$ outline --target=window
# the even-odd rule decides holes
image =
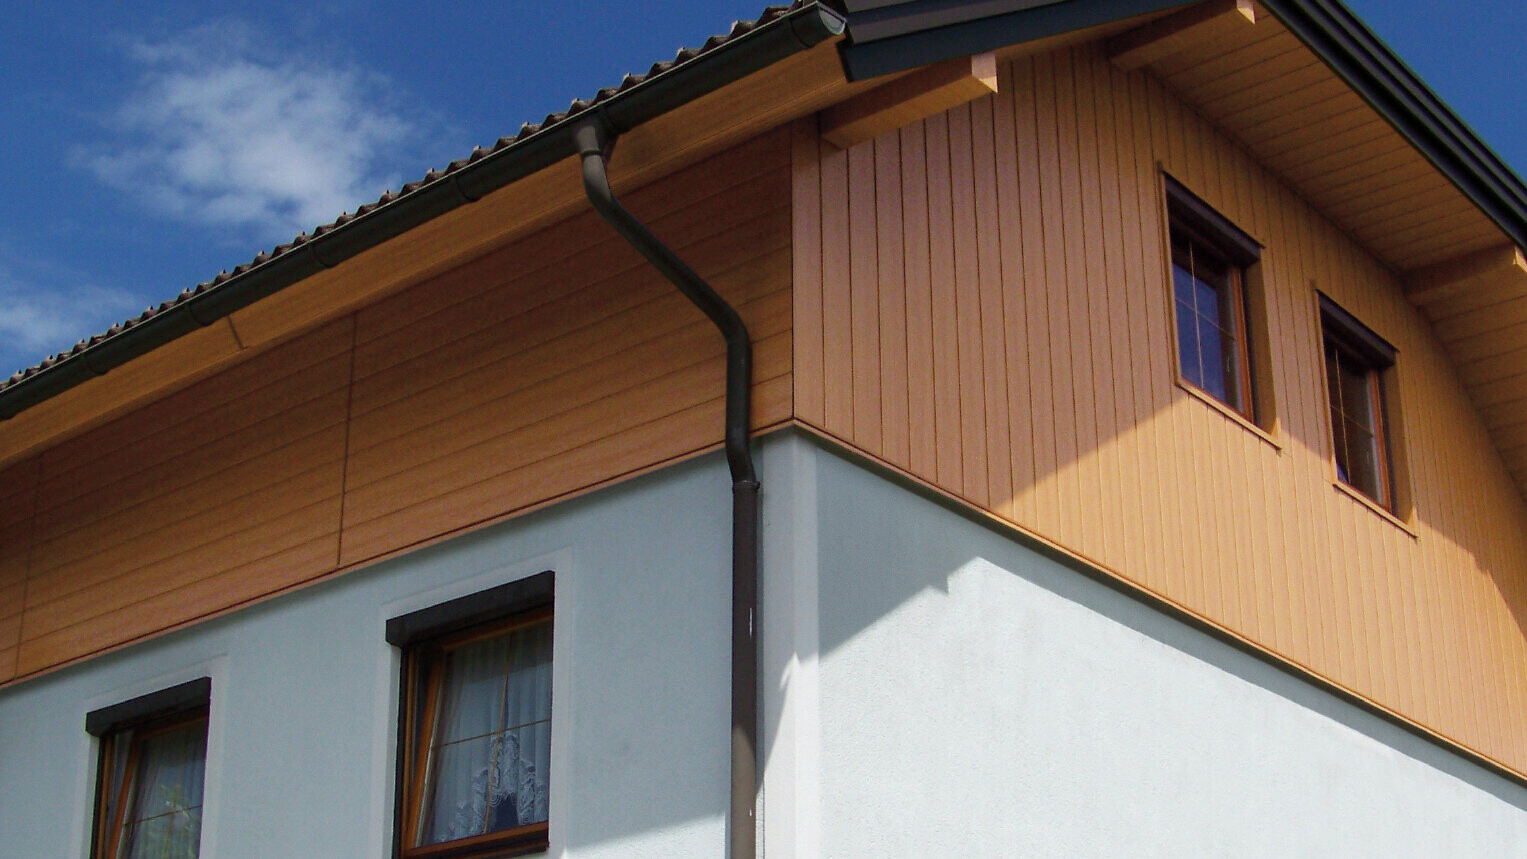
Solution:
[[[1255,423],[1257,419],[1254,395],[1249,328],[1250,309],[1245,270],[1259,260],[1260,245],[1170,177],[1166,177],[1171,265],[1180,377],[1188,384],[1223,403]]]
[[[101,738],[97,783],[93,857],[104,859],[194,859],[199,853],[208,724],[209,678],[201,679],[88,714],[86,729]]]
[[[552,656],[552,574],[548,572],[389,621],[388,641],[403,648],[403,699],[401,703],[397,854],[403,858],[501,856],[543,850],[548,848]]]
[[[1392,462],[1391,439],[1386,420],[1385,374],[1395,363],[1395,349],[1326,297],[1320,296],[1324,357],[1337,479],[1388,509],[1394,510],[1396,502]]]

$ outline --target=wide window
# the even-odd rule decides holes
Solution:
[[[1394,510],[1395,496],[1391,461],[1391,441],[1386,419],[1385,373],[1394,365],[1395,353],[1392,347],[1323,295],[1321,305],[1324,357],[1336,471],[1339,480],[1387,509]]]
[[[389,639],[404,638],[404,684],[399,852],[402,857],[500,856],[546,849],[548,844],[550,759],[551,751],[552,614],[549,573],[417,613],[389,624]],[[414,629],[399,632],[411,622]]]
[[[101,737],[98,777],[93,856],[99,859],[195,859],[199,854],[208,725],[208,680],[203,679],[96,712],[87,717],[87,729]]]
[[[1179,374],[1183,381],[1229,407],[1255,423],[1257,419],[1253,387],[1246,278],[1246,268],[1257,261],[1260,249],[1256,242],[1168,176],[1167,188],[1172,281],[1176,324]]]

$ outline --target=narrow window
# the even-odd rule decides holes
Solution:
[[[1386,424],[1385,373],[1394,366],[1395,354],[1394,348],[1323,295],[1321,305],[1324,357],[1336,471],[1339,480],[1391,511],[1396,507],[1390,436]]]
[[[551,732],[552,618],[549,581],[538,576],[402,618],[389,626],[389,640],[404,647],[404,699],[402,703],[399,855],[405,858],[501,856],[547,849]],[[407,635],[393,633],[411,621],[414,627]]]
[[[1172,276],[1180,377],[1188,384],[1232,408],[1253,422],[1258,419],[1253,392],[1246,269],[1258,261],[1260,249],[1256,242],[1168,176],[1166,181]]]
[[[87,716],[87,730],[101,737],[98,773],[93,856],[99,859],[191,859],[199,855],[208,725],[208,680],[204,679],[95,712]]]

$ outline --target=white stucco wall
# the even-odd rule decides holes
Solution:
[[[717,857],[724,851],[729,729],[730,484],[720,457],[709,457],[407,556],[0,692],[0,858],[65,859],[87,855],[95,745],[82,729],[85,712],[205,674],[213,676],[203,856],[257,859],[335,859],[390,855],[398,654],[382,638],[386,618],[551,568],[556,571],[551,792],[551,854],[584,857]]]
[[[1009,536],[868,472],[798,434],[780,434],[760,446],[764,493],[764,783],[760,837],[765,857],[1083,856],[1527,856],[1527,792],[1029,550]],[[711,456],[486,530],[0,692],[0,857],[84,857],[88,838],[94,746],[82,729],[85,712],[206,673],[214,677],[203,855],[211,857],[386,857],[390,846],[397,655],[383,640],[384,619],[549,568],[556,570],[551,856],[723,857],[727,800],[730,487],[722,460]]]
[[[765,828],[785,854],[838,857],[925,856],[1404,856],[1527,856],[1527,791],[1023,547],[1010,538],[798,439],[789,451],[772,451],[770,478],[793,475],[795,510],[775,529],[811,529],[821,536],[815,552],[775,558],[773,587],[816,596],[817,629],[778,632],[801,645],[771,652],[771,682],[788,690],[776,701],[770,735],[781,767],[777,807],[765,796]],[[807,813],[786,801],[791,794],[820,797],[820,807]],[[780,705],[797,679],[796,701]]]

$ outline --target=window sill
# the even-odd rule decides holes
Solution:
[[[1176,381],[1177,387],[1199,402],[1211,408],[1246,431],[1254,435],[1281,455],[1283,446],[1269,433],[1249,420],[1244,415],[1207,393],[1179,377]]]
[[[1411,525],[1361,492],[1351,487],[1338,479],[1331,484],[1338,492],[1359,503],[1386,521],[1405,532],[1413,539],[1419,539],[1419,534]]]
[[[495,859],[532,853],[545,852],[549,849],[548,824],[544,822],[519,827],[515,829],[405,850],[403,855],[409,859],[416,857],[420,859]]]

